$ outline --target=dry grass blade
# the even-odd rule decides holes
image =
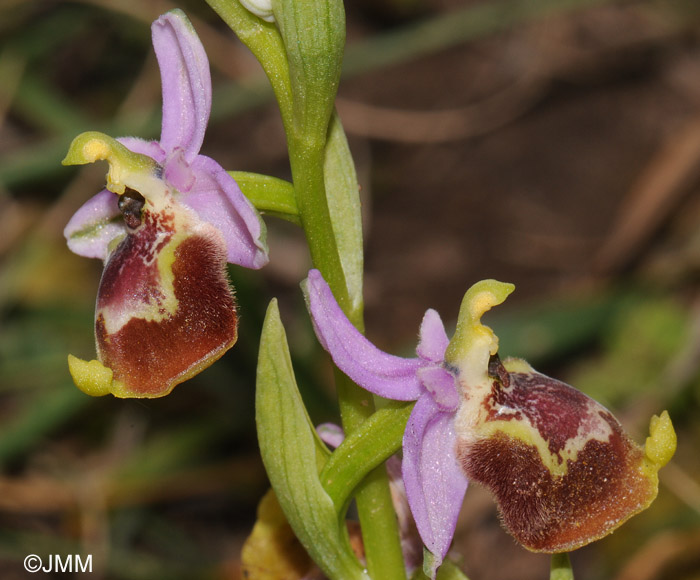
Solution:
[[[638,181],[631,189],[620,208],[618,217],[614,222],[610,235],[603,244],[594,262],[595,270],[604,275],[609,274],[630,263],[638,251],[653,235],[666,220],[700,174],[700,118],[695,118],[682,133],[663,146],[640,175]]]
[[[346,129],[349,133],[371,138],[410,143],[437,143],[470,138],[488,133],[511,122],[524,113],[537,102],[543,91],[546,82],[538,77],[528,77],[478,103],[460,108],[437,111],[400,110],[392,108],[381,107],[341,98],[337,98],[337,105]]]
[[[697,578],[691,570],[693,569],[693,560],[697,566],[700,549],[700,535],[696,532],[673,532],[660,533],[643,545],[617,576],[614,580],[663,580],[673,578],[677,580]],[[686,562],[688,575],[680,575],[676,570],[683,567]]]

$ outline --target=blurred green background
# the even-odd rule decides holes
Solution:
[[[662,472],[659,499],[613,535],[571,555],[578,580],[685,580],[700,579],[700,295],[700,5],[693,0],[356,0],[348,2],[348,45],[338,105],[359,168],[366,233],[367,335],[387,351],[410,354],[423,311],[435,307],[449,324],[455,318],[463,292],[475,281],[489,276],[516,283],[517,292],[488,319],[502,340],[501,354],[527,357],[538,369],[566,380],[611,407],[636,440],[643,442],[651,415],[667,407],[679,433],[678,455]],[[239,343],[221,361],[162,400],[89,399],[73,386],[67,371],[66,354],[93,357],[92,316],[101,263],[70,254],[61,233],[71,214],[104,184],[105,167],[65,168],[59,164],[72,137],[85,130],[156,138],[160,122],[160,80],[150,44],[150,21],[175,5],[187,10],[210,57],[214,87],[213,113],[203,150],[228,168],[289,177],[282,126],[259,66],[204,2],[88,0],[83,2],[0,0],[0,578],[27,578],[21,562],[27,554],[92,554],[94,579],[239,579],[240,550],[267,484],[255,441],[253,394],[257,345],[263,313],[271,296],[279,296],[300,385],[315,422],[336,419],[328,363],[314,342],[297,285],[310,267],[303,240],[296,227],[269,218],[271,265],[257,273],[231,268],[242,313]],[[500,528],[493,501],[475,485],[468,493],[454,545],[471,580],[534,580],[548,577],[548,557],[525,552]]]

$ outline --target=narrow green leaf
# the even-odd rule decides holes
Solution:
[[[341,526],[333,502],[321,485],[318,475],[318,452],[317,439],[296,384],[284,328],[280,319],[277,303],[274,299],[269,305],[262,331],[258,364],[256,396],[256,418],[261,454],[271,483],[287,519],[299,540],[309,554],[329,578],[340,580],[369,580],[347,543],[345,530]]]
[[[337,113],[333,113],[329,126],[324,163],[324,178],[330,216],[347,287],[354,320],[361,320],[361,313],[363,305],[363,240],[361,208],[357,178],[353,160],[343,128]]]
[[[600,4],[613,3],[613,0],[546,0],[530,3],[508,0],[504,2],[490,2],[471,5],[379,35],[374,35],[347,48],[343,73],[346,78],[411,60],[468,41],[485,37],[552,14],[564,13]],[[59,163],[69,141],[76,131],[8,152],[0,160],[0,186],[11,187],[28,181],[55,175],[63,175]],[[265,91],[268,83],[260,83],[254,74],[240,82],[234,81],[215,87],[211,121],[232,117],[236,114],[269,101],[271,94]],[[280,38],[274,25],[265,23],[244,9],[235,0],[207,0],[207,2],[238,35],[256,56],[260,53],[255,43],[260,37]],[[112,135],[138,135],[142,137],[156,137],[160,128],[160,105],[132,113],[115,127],[101,122],[90,126]],[[271,64],[274,59],[266,58],[263,64],[269,79],[273,83],[280,108],[291,112],[291,96],[283,83],[276,80],[285,77],[289,81],[287,68],[279,66],[274,70]],[[235,20],[239,10],[248,13],[244,16],[255,23],[256,29],[237,30]],[[514,10],[512,4],[531,5],[532,11]],[[483,10],[490,11],[493,16],[488,18],[477,14]],[[43,36],[55,44],[56,36]],[[284,62],[284,53],[275,57]],[[23,31],[22,40],[29,37]]]
[[[489,326],[493,328],[499,338],[499,349],[501,353],[526,359],[534,365],[556,360],[601,336],[608,327],[608,323],[615,312],[626,299],[624,295],[615,292],[575,296],[567,296],[532,302],[517,309],[496,310],[488,315]]]
[[[404,431],[414,403],[391,403],[386,407],[377,411],[358,428],[349,435],[330,457],[320,475],[320,479],[326,491],[332,499],[338,513],[343,513],[353,491],[369,472],[393,455],[401,446]]]
[[[390,29],[382,34],[372,35],[362,42],[350,46],[345,59],[343,74],[346,78],[371,69],[379,69],[414,60],[462,43],[486,37],[556,15],[606,4],[615,5],[617,0],[493,0],[486,2],[463,2],[430,18],[412,21],[405,26]]]
[[[0,466],[24,452],[53,429],[63,424],[72,416],[84,407],[91,400],[66,382],[56,389],[42,392],[26,401],[24,407],[15,410],[12,419],[3,424],[3,432],[0,441]]]
[[[270,176],[255,173],[236,171],[230,171],[229,173],[236,181],[244,194],[259,211],[291,222],[300,225],[293,185],[288,181]]]
[[[61,98],[60,94],[41,77],[30,74],[26,74],[18,88],[13,104],[24,117],[37,127],[56,134],[80,132],[90,125],[90,120],[69,100]]]

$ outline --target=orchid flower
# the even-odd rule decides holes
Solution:
[[[529,550],[552,553],[573,550],[607,534],[654,501],[658,488],[658,470],[669,460],[675,449],[675,434],[667,413],[651,418],[651,434],[644,449],[634,443],[609,411],[574,388],[534,371],[524,360],[498,358],[498,339],[490,328],[481,323],[481,317],[494,306],[502,303],[515,287],[492,280],[476,283],[464,296],[455,334],[450,341],[437,312],[428,309],[421,324],[416,358],[402,358],[380,351],[355,328],[345,316],[318,270],[311,270],[304,287],[316,335],[337,366],[360,386],[381,397],[416,402],[404,432],[402,471],[408,501],[420,535],[428,552],[424,568],[432,578],[449,549],[469,479],[480,482],[495,494],[505,527]]]
[[[76,385],[90,395],[114,394],[119,397],[156,397],[168,394],[174,386],[210,365],[236,342],[238,318],[233,293],[226,276],[226,262],[257,269],[268,263],[264,222],[227,172],[216,161],[199,153],[211,109],[211,82],[207,56],[190,22],[180,9],[163,14],[152,24],[152,39],[162,78],[163,109],[160,141],[146,141],[128,136],[116,140],[95,131],[76,137],[63,164],[68,165],[108,160],[107,187],[84,204],[71,219],[64,230],[70,250],[82,256],[103,259],[105,266],[98,292],[96,311],[96,345],[99,360],[88,362],[69,356],[69,367]]]

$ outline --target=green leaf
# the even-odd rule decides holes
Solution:
[[[363,305],[363,239],[361,209],[358,185],[354,163],[342,125],[336,113],[333,113],[329,127],[324,162],[324,178],[330,216],[350,301],[350,306],[356,315],[355,320],[361,319],[361,312]]]
[[[56,134],[79,132],[91,124],[89,119],[84,116],[79,108],[73,104],[72,100],[64,99],[42,76],[26,74],[19,85],[14,100],[15,105],[24,117],[29,119],[31,123]],[[4,83],[9,83],[13,80],[8,73],[7,81],[5,76],[0,76]]]
[[[318,477],[319,443],[296,384],[284,328],[280,319],[277,303],[275,299],[269,305],[262,331],[257,376],[256,401],[256,417],[260,450],[270,481],[288,521],[304,548],[330,579],[369,580],[350,548],[346,538],[346,530],[342,528],[332,500],[323,488]]]
[[[499,337],[499,351],[504,355],[520,357],[536,365],[558,360],[562,357],[592,342],[605,333],[610,318],[625,300],[624,295],[615,292],[555,297],[549,297],[545,300],[535,301],[520,307],[496,311],[488,314],[488,323]]]
[[[260,212],[287,220],[300,226],[298,210],[295,197],[293,185],[288,181],[270,176],[254,173],[238,171],[230,171],[229,173],[236,181],[244,194]]]
[[[343,513],[352,492],[368,473],[394,454],[401,446],[404,431],[414,403],[391,403],[377,411],[348,436],[330,457],[321,474],[320,479],[326,491],[332,499],[338,513]]]

